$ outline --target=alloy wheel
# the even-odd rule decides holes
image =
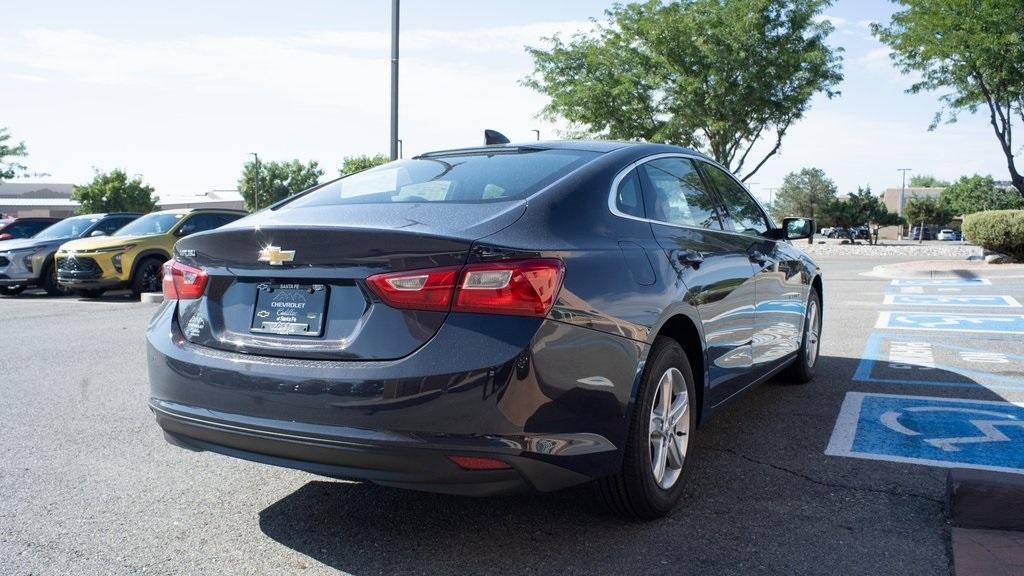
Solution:
[[[808,306],[807,317],[807,325],[805,337],[806,345],[806,361],[808,367],[813,367],[816,362],[818,355],[820,326],[819,311],[819,305],[816,299],[812,299]]]
[[[688,446],[691,412],[689,408],[689,399],[687,385],[683,375],[677,368],[671,367],[659,379],[650,416],[649,437],[652,471],[658,486],[666,490],[672,488],[680,477]]]

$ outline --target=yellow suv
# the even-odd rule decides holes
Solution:
[[[58,285],[88,298],[97,298],[108,290],[130,288],[136,297],[143,292],[160,292],[162,280],[161,265],[172,257],[175,242],[185,236],[198,232],[214,229],[247,215],[242,211],[219,209],[173,209],[155,212],[142,216],[108,236],[93,237],[70,241],[62,245],[55,254]]]

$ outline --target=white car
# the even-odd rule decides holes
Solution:
[[[942,229],[936,236],[937,240],[944,241],[959,240],[960,236],[958,232],[954,230],[950,229]]]

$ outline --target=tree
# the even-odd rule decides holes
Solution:
[[[956,215],[964,215],[987,210],[999,210],[1024,208],[1024,199],[1013,190],[997,187],[991,176],[981,176],[976,174],[972,176],[963,176],[955,183],[947,187],[941,194],[941,202]]]
[[[959,112],[984,109],[1005,157],[1012,184],[1024,198],[1024,177],[1014,163],[1013,126],[1016,117],[1024,122],[1024,4],[1019,0],[895,0],[905,8],[894,14],[889,26],[873,25],[872,32],[893,50],[892,58],[903,73],[918,73],[921,79],[909,88],[910,93],[937,90],[944,92],[940,99],[942,106],[929,128],[933,129],[944,119],[949,123],[955,122]]]
[[[908,200],[904,207],[904,215],[909,223],[917,223],[920,228],[918,237],[919,243],[923,242],[924,236],[923,230],[929,223],[938,226],[942,226],[949,222],[954,216],[948,207],[934,197],[919,197],[915,196]]]
[[[536,71],[522,83],[551,97],[542,114],[551,119],[564,118],[583,135],[624,140],[643,140],[684,145],[705,151],[738,175],[746,168],[745,181],[778,152],[787,130],[804,115],[814,94],[823,93],[830,98],[840,93],[835,88],[842,79],[840,49],[828,47],[825,40],[834,27],[819,15],[831,0],[697,0],[664,3],[658,0],[618,5],[606,11],[607,21],[590,34],[578,33],[565,42],[557,36],[546,39],[549,49],[527,47]],[[767,138],[769,146],[751,158],[752,168],[746,163],[757,142]]]
[[[92,181],[84,186],[73,186],[72,198],[80,203],[79,213],[136,212],[146,213],[156,209],[158,200],[153,194],[155,188],[143,183],[142,176],[136,176],[130,179],[122,169],[115,169],[104,174],[97,170]]]
[[[339,175],[343,176],[384,164],[390,161],[389,156],[384,154],[378,154],[374,155],[365,155],[347,156],[343,158],[342,166],[339,171]]]
[[[307,189],[318,184],[320,176],[324,173],[315,160],[304,164],[296,159],[289,162],[259,162],[259,178],[257,182],[257,168],[255,160],[246,163],[238,183],[239,190],[245,201],[247,209],[261,208]],[[256,196],[257,188],[259,193],[258,200]]]
[[[916,175],[910,178],[909,187],[939,187],[944,188],[950,186],[949,182],[937,179],[937,178],[931,175]]]
[[[833,181],[826,176],[823,170],[816,168],[805,168],[797,172],[792,172],[786,175],[771,207],[771,211],[776,220],[788,216],[805,216],[814,218],[817,212],[834,199],[837,193],[837,188]]]
[[[27,157],[27,149],[23,141],[15,144],[7,144],[11,137],[6,128],[0,128],[0,182],[14,178],[19,174],[24,172],[27,167],[11,159]]]
[[[897,215],[890,212],[880,198],[872,193],[869,185],[865,188],[858,187],[858,192],[848,194],[846,198],[834,198],[827,203],[822,213],[822,220],[836,226],[847,228],[855,226],[868,225],[871,230],[869,236],[869,243],[876,243],[878,234],[880,228],[899,224],[903,220]]]

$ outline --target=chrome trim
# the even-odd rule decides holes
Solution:
[[[678,228],[703,231],[720,232],[751,238],[750,235],[732,230],[707,228],[677,224],[648,218],[642,218],[623,213],[616,207],[616,194],[621,181],[634,169],[645,163],[663,158],[683,158],[691,160],[706,162],[721,169],[740,186],[754,201],[768,220],[772,227],[778,227],[761,204],[745,185],[732,175],[729,170],[716,161],[702,155],[679,152],[671,152],[669,153],[660,153],[647,156],[633,162],[618,172],[612,182],[608,198],[608,208],[613,215],[627,219]],[[729,215],[726,209],[725,214]]]

